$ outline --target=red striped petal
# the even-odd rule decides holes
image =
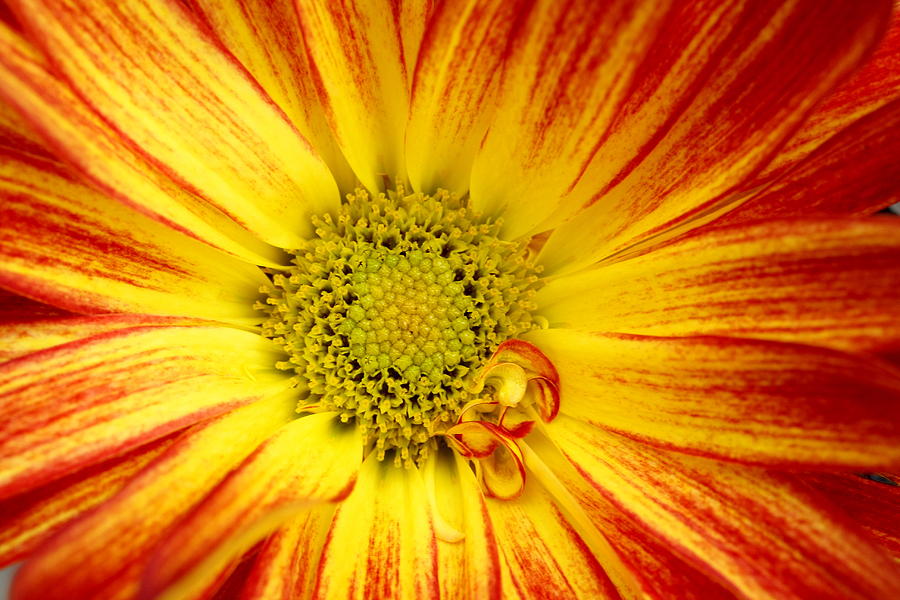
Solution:
[[[184,189],[162,172],[96,114],[56,75],[43,56],[17,33],[0,25],[0,95],[20,112],[29,124],[55,154],[69,163],[95,186],[117,200],[179,231],[258,264],[276,264],[282,257],[275,248],[263,242],[196,195]]]
[[[252,307],[266,279],[256,267],[227,256],[156,223],[76,182],[58,163],[0,148],[0,285],[15,292],[71,311],[93,313],[130,312],[240,320],[256,322],[260,316]]]
[[[260,401],[190,430],[119,493],[96,510],[76,521],[39,549],[35,556],[23,566],[13,586],[13,596],[19,600],[63,600],[75,598],[133,598],[137,595],[141,575],[150,551],[168,534],[170,527],[199,501],[224,477],[263,441],[294,417],[294,401],[285,394]]]
[[[900,142],[896,133],[900,127],[900,100],[895,100],[853,123],[817,147],[814,151],[793,163],[791,170],[787,171],[771,185],[716,222],[720,225],[790,216],[806,218],[818,214],[835,215],[870,214],[900,200],[900,167],[893,158],[900,153]]]
[[[810,155],[822,144],[837,134],[844,136],[843,131],[868,115],[900,97],[900,71],[897,66],[900,55],[900,11],[894,10],[888,31],[874,53],[854,75],[831,93],[810,115],[803,125],[753,182],[747,183],[748,188],[777,178]]]
[[[189,0],[188,4],[198,11],[217,36],[251,74],[325,161],[343,189],[352,189],[355,179],[349,166],[335,143],[321,106],[306,54],[296,10],[293,0],[270,0],[266,2],[243,0]]]
[[[568,418],[561,418],[549,426],[552,437],[598,492],[637,523],[688,560],[728,585],[734,591],[743,597],[848,598],[888,598],[900,595],[900,569],[845,518],[800,485],[758,469],[681,456],[654,449]]]
[[[866,59],[887,28],[892,2],[887,0],[871,3],[767,0],[750,4],[726,3],[678,3],[651,36],[644,59],[621,95],[613,119],[591,142],[590,165],[580,160],[581,178],[564,206],[544,202],[547,221],[535,230],[556,224],[586,203],[591,206],[550,236],[539,260],[550,270],[570,271],[643,241],[676,234],[679,228],[695,227],[714,218],[722,207],[735,201],[730,194],[743,191],[740,184],[758,171],[824,96]]]
[[[150,462],[172,445],[174,439],[167,438],[139,448],[125,455],[73,474],[30,492],[10,498],[0,502],[0,565],[5,565],[22,560],[38,546],[74,519],[107,500],[128,484],[131,479]]]
[[[334,512],[334,505],[322,505],[307,510],[290,521],[266,540],[246,577],[241,583],[240,600],[291,600],[308,597],[315,583],[320,555]]]
[[[0,102],[0,146],[17,149],[32,154],[48,157],[50,154],[40,138],[33,130],[15,108],[4,102]]]
[[[42,317],[39,313],[30,318],[22,317],[14,321],[10,317],[0,322],[0,362],[24,356],[45,349],[104,333],[139,327],[165,327],[182,325],[201,324],[199,320],[191,320],[185,318],[122,314],[87,316],[67,315],[61,311],[56,315]],[[29,306],[41,307],[46,306],[32,301]]]
[[[514,501],[488,500],[487,506],[496,534],[504,568],[503,597],[538,598],[582,598],[586,599],[619,598],[619,594],[586,544],[554,502],[536,485],[530,484],[523,495]]]
[[[335,207],[339,195],[329,170],[306,141],[238,63],[210,38],[179,0],[147,0],[114,4],[75,0],[15,0],[11,3],[31,38],[43,50],[54,67],[97,114],[153,164],[177,182],[267,242],[283,247],[297,247],[302,234],[313,229],[307,216]]]
[[[468,190],[471,166],[494,112],[497,96],[497,73],[502,65],[508,38],[517,16],[523,9],[522,2],[503,0],[447,0],[439,3],[429,22],[414,75],[409,123],[406,134],[407,167],[413,188],[429,193],[440,187],[463,195]]]
[[[816,344],[845,350],[891,352],[900,347],[900,321],[896,317],[896,294],[900,273],[900,221],[892,219],[805,218],[712,229],[705,228],[641,256],[552,281],[536,295],[541,312],[553,326],[662,336],[729,335]]]
[[[361,460],[361,440],[354,426],[342,424],[334,413],[323,413],[298,418],[277,432],[251,455],[220,484],[187,516],[177,524],[173,531],[155,551],[145,574],[141,591],[141,598],[191,598],[214,582],[217,574],[256,543],[310,504],[344,499],[352,489]]]
[[[377,461],[374,451],[362,466],[356,486],[348,498],[338,507],[322,553],[316,589],[312,597],[318,599],[340,598],[344,599],[385,598],[410,599],[435,597],[439,595],[437,546],[427,494],[419,470],[414,467],[407,469],[394,466],[392,461]]]
[[[322,102],[337,142],[360,181],[370,190],[384,189],[384,178],[404,177],[404,138],[408,109],[409,83],[416,58],[404,56],[404,43],[414,44],[411,39],[404,40],[403,31],[411,33],[404,18],[421,18],[403,7],[409,3],[384,0],[371,0],[361,3],[348,0],[321,2],[314,0],[296,0],[304,40],[311,59]]]
[[[271,393],[286,382],[273,366],[279,355],[268,341],[248,332],[227,327],[141,327],[114,331],[44,350],[0,365],[0,498],[30,490],[65,474],[122,453]]]
[[[679,558],[667,544],[661,542],[649,531],[637,524],[603,496],[597,493],[595,489],[549,439],[539,434],[529,438],[528,445],[534,451],[529,466],[535,468],[534,460],[540,461],[564,491],[559,493],[571,495],[572,503],[567,508],[589,522],[608,543],[614,556],[606,555],[599,559],[624,598],[689,598],[699,600],[733,598],[733,595],[716,582]]]
[[[774,465],[827,467],[834,466],[873,468],[900,464],[900,369],[874,359],[803,345],[719,337],[661,338],[591,333],[552,329],[528,333],[527,337],[542,349],[558,367],[563,384],[561,412],[654,445],[709,457]]]
[[[802,476],[803,481],[846,513],[870,533],[896,560],[900,559],[900,521],[896,518],[900,511],[900,486],[895,478],[893,484],[887,484],[866,479],[857,475],[820,473]]]

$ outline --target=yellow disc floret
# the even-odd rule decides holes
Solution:
[[[522,244],[499,239],[499,222],[474,216],[461,200],[447,193],[405,195],[402,188],[372,198],[362,189],[347,197],[336,218],[328,214],[313,219],[315,237],[296,250],[290,270],[270,272],[271,285],[262,290],[268,297],[257,306],[269,315],[263,325],[264,334],[282,345],[290,358],[277,366],[294,372],[299,396],[298,411],[338,411],[345,422],[354,421],[382,459],[391,450],[397,463],[419,463],[434,446],[433,437],[454,423],[462,406],[468,401],[471,379],[501,343],[532,328],[532,297],[539,280]]]

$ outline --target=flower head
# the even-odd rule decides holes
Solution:
[[[444,0],[128,0],[9,0],[0,29],[0,283],[0,423],[0,555],[5,563],[26,559],[12,590],[17,600],[79,598],[900,597],[898,500],[893,472],[900,466],[900,321],[895,317],[900,221],[870,215],[898,199],[899,32],[890,2],[743,2]]]

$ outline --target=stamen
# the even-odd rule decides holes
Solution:
[[[349,196],[335,217],[327,214],[313,219],[316,236],[291,253],[296,257],[287,273],[270,272],[271,284],[261,291],[268,297],[257,306],[269,316],[263,325],[264,334],[282,345],[289,358],[276,366],[294,372],[299,411],[338,411],[345,422],[355,422],[381,460],[390,452],[398,464],[421,464],[443,433],[457,422],[462,407],[475,397],[470,389],[482,368],[502,343],[535,327],[531,315],[538,278],[526,244],[499,239],[500,222],[475,215],[462,200],[446,192],[406,195],[403,188],[372,198],[362,189]],[[499,394],[512,403],[512,389]]]

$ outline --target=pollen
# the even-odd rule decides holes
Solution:
[[[271,283],[260,291],[267,297],[256,306],[266,314],[262,332],[282,346],[288,357],[276,366],[292,372],[298,396],[297,412],[338,411],[343,421],[356,423],[366,447],[375,451],[380,460],[390,455],[397,464],[418,464],[437,447],[436,437],[453,425],[470,396],[474,377],[502,342],[532,329],[533,296],[540,282],[525,243],[506,241],[499,236],[501,221],[479,217],[457,196],[441,191],[433,195],[407,194],[402,187],[374,197],[360,189],[346,198],[336,215],[326,214],[313,218],[315,235],[292,252],[292,267],[268,272]]]

